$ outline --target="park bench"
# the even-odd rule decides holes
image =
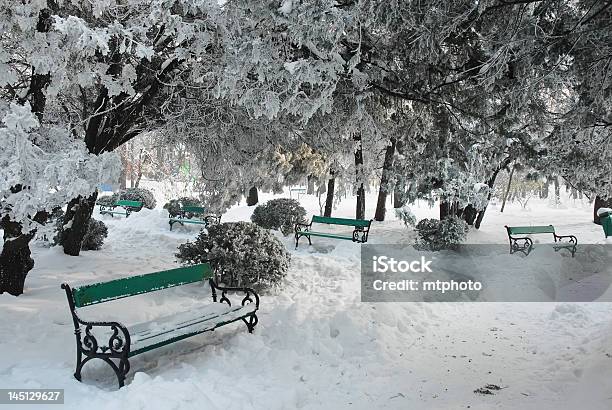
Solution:
[[[143,206],[143,202],[139,201],[127,200],[119,200],[112,205],[106,205],[100,204],[100,215],[108,214],[112,216],[116,215],[125,215],[127,219],[132,212],[137,212],[141,210]],[[123,211],[114,211],[118,207],[123,208]]]
[[[345,218],[339,218],[316,216],[315,214],[309,224],[301,223],[295,223],[295,233],[296,249],[297,249],[300,237],[306,237],[308,240],[310,245],[312,245],[311,240],[312,236],[346,240],[350,240],[354,242],[363,243],[367,242],[369,232],[372,220],[365,220]],[[352,226],[355,228],[351,235],[333,234],[335,233],[311,231],[313,223],[322,224],[346,226]]]
[[[290,194],[290,198],[292,198],[292,193],[296,192],[295,193],[297,194],[297,198],[299,201],[300,195],[303,195],[307,193],[307,189],[302,187],[296,187],[294,188],[290,188],[289,190]]]
[[[555,242],[553,246],[556,252],[560,249],[567,249],[574,255],[576,251],[577,239],[575,235],[557,235],[553,226],[551,225],[547,225],[545,226],[517,226],[513,227],[505,226],[507,230],[510,246],[510,254],[517,252],[523,252],[526,256],[530,253],[533,247],[533,242],[531,238],[524,235],[545,234],[552,234]],[[569,239],[569,242],[563,242],[562,239]]]
[[[601,208],[597,210],[597,215],[599,218],[601,224],[604,231],[605,239],[612,235],[612,209],[608,208]]]
[[[216,224],[220,223],[220,216],[210,214],[206,215],[204,208],[199,206],[183,206],[176,215],[171,215],[169,220],[170,230],[172,230],[172,228],[175,223],[180,223],[182,227],[186,223],[203,225],[207,227],[212,224]]]
[[[241,320],[245,323],[249,332],[253,331],[258,321],[256,313],[259,307],[259,297],[255,291],[249,288],[220,287],[215,283],[212,267],[207,263],[197,265],[124,278],[72,288],[66,282],[60,286],[65,290],[75,329],[77,352],[77,362],[74,377],[81,382],[81,370],[86,363],[95,358],[101,359],[113,369],[118,379],[119,387],[123,386],[130,367],[129,359],[134,356],[220,327]],[[207,278],[210,285],[213,303],[197,308],[127,327],[118,321],[86,321],[79,316],[76,309],[191,283],[203,283]],[[227,296],[228,293],[243,292],[245,295],[240,305],[232,305]],[[218,291],[222,291],[219,299]]]

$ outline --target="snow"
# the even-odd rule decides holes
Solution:
[[[610,208],[599,208],[597,211],[597,215],[600,216],[610,214],[612,214],[612,209]]]
[[[126,387],[117,391],[115,375],[105,363],[93,361],[84,366],[82,384],[73,379],[75,357],[73,326],[61,282],[75,286],[176,267],[176,246],[196,237],[200,227],[186,226],[169,231],[166,211],[159,209],[145,209],[126,218],[95,215],[109,226],[109,235],[101,251],[84,252],[77,258],[64,255],[59,248],[32,247],[36,265],[28,276],[23,296],[0,295],[0,308],[5,317],[0,323],[0,351],[9,353],[0,355],[0,387],[65,389],[65,408],[112,409],[294,409],[379,409],[494,409],[609,409],[612,405],[612,325],[609,303],[361,303],[360,298],[360,244],[316,237],[311,248],[304,243],[295,251],[292,237],[282,238],[293,258],[285,285],[276,292],[261,295],[258,326],[251,335],[241,321],[132,358]],[[480,231],[470,230],[468,242],[508,244],[504,225],[539,225],[552,223],[560,234],[576,234],[580,243],[607,244],[600,226],[593,224],[591,203],[563,198],[565,207],[552,208],[544,201],[531,200],[531,212],[509,203],[502,215],[493,204],[488,210]],[[211,297],[206,285],[191,284],[84,308],[81,315],[87,319],[117,320],[124,323],[162,323],[166,317],[197,309]],[[413,243],[415,235],[388,209],[386,222],[372,222],[369,244]],[[241,203],[223,215],[223,221],[248,220],[253,209]],[[334,211],[334,217],[353,217],[355,199],[349,196]],[[437,210],[422,203],[410,208],[418,219],[436,216]],[[319,213],[317,197],[301,194],[300,201],[310,215]],[[479,395],[473,391],[490,383],[502,387],[492,395]],[[368,194],[366,215],[374,215],[375,196]],[[513,277],[498,277],[513,286]],[[273,196],[260,194],[260,202]]]

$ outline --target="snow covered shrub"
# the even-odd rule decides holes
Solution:
[[[98,250],[102,247],[104,240],[108,234],[108,230],[105,224],[101,221],[90,218],[86,234],[85,235],[81,247],[82,250]]]
[[[227,286],[248,286],[263,290],[279,285],[286,274],[290,261],[290,255],[283,244],[269,231],[249,222],[232,222],[208,226],[208,232],[202,231],[194,242],[188,242],[179,246],[176,256],[185,266],[210,261],[217,273],[219,280]]]
[[[404,207],[396,209],[395,211],[397,218],[401,220],[407,228],[408,227],[414,227],[416,223],[416,218],[415,216],[410,209],[406,206],[404,206]]]
[[[199,199],[191,197],[179,197],[181,198],[171,200],[164,205],[162,209],[166,209],[171,217],[178,215],[180,209],[184,206],[201,206],[201,202]]]
[[[104,223],[93,218],[90,218],[86,232],[81,245],[81,250],[100,250],[108,233],[108,229]],[[62,240],[62,232],[64,227],[63,222],[64,211],[59,212],[55,220],[56,234],[53,239],[54,245],[63,245]]]
[[[127,188],[120,191],[117,199],[125,200],[140,201],[142,202],[144,207],[150,209],[154,209],[156,205],[156,201],[154,195],[150,190],[143,188]]]
[[[252,222],[266,229],[280,229],[283,234],[287,235],[293,232],[294,228],[296,222],[303,222],[307,211],[301,206],[297,200],[286,198],[280,198],[271,200],[262,205],[256,207],[251,217]]]
[[[117,200],[119,196],[119,195],[115,193],[116,194],[98,197],[96,203],[99,205],[108,206],[112,206]]]
[[[423,219],[415,226],[418,233],[417,244],[421,247],[435,251],[442,249],[451,248],[465,240],[468,232],[468,226],[466,222],[457,216],[450,216],[441,221],[436,219]]]

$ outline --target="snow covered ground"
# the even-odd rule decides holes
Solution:
[[[28,276],[25,294],[17,298],[5,294],[0,296],[0,388],[65,388],[65,408],[84,409],[421,409],[612,409],[612,304],[603,303],[360,303],[360,245],[317,238],[313,247],[302,244],[295,252],[292,238],[282,238],[293,256],[290,271],[282,291],[262,296],[259,323],[254,334],[248,334],[244,325],[229,326],[133,358],[127,386],[117,391],[114,373],[103,363],[90,362],[83,370],[84,384],[73,379],[75,352],[73,329],[61,283],[83,284],[176,267],[174,254],[178,245],[196,236],[198,227],[180,227],[169,233],[165,210],[144,210],[125,219],[95,216],[109,225],[109,235],[102,250],[85,252],[78,258],[66,256],[59,249],[34,246],[35,267]],[[554,224],[558,232],[575,234],[581,243],[605,243],[601,227],[591,223],[591,204],[564,198],[562,207],[551,207],[547,202],[531,200],[531,212],[511,203],[501,215],[498,206],[490,208],[480,231],[470,231],[469,243],[507,243],[504,225]],[[96,306],[88,315],[93,318],[119,319],[130,325],[190,308],[210,296],[201,285],[191,285]],[[372,225],[370,243],[413,243],[415,233],[403,227],[390,210],[387,221]],[[229,210],[222,221],[248,220],[252,209],[241,204]],[[353,217],[354,198],[342,201],[333,215]],[[316,196],[302,196],[300,200],[311,215],[319,212]],[[413,209],[418,219],[436,215],[437,209],[421,204]],[[486,395],[473,392],[489,383],[502,388]],[[374,195],[367,197],[367,215],[373,215]]]

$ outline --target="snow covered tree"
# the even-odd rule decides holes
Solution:
[[[110,153],[96,156],[89,153],[83,141],[74,138],[67,129],[50,126],[41,126],[36,115],[31,110],[28,102],[23,105],[12,103],[0,112],[4,122],[0,130],[0,207],[1,225],[4,231],[4,244],[0,258],[0,294],[5,291],[16,296],[22,293],[27,272],[35,265],[30,256],[29,243],[40,223],[44,223],[52,210],[65,204],[69,199],[95,190],[99,182],[107,182],[116,178],[119,170],[118,157]]]

